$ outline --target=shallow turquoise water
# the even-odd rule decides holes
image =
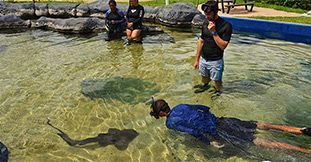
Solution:
[[[226,51],[225,57],[224,92],[219,98],[211,98],[211,93],[194,94],[192,86],[199,83],[200,79],[193,67],[198,32],[184,32],[166,29],[167,33],[174,37],[175,43],[153,41],[153,37],[145,37],[143,45],[135,44],[128,46],[124,46],[122,41],[105,42],[102,34],[88,37],[68,36],[49,31],[35,30],[11,34],[0,33],[0,141],[6,144],[10,150],[10,161],[170,161],[256,161],[260,160],[283,161],[311,161],[311,155],[295,152],[254,147],[244,148],[231,147],[221,150],[200,143],[190,136],[167,129],[164,124],[165,120],[155,120],[149,116],[149,106],[144,103],[150,96],[167,99],[171,107],[180,103],[198,103],[210,106],[212,112],[219,116],[227,116],[236,117],[246,120],[254,120],[299,126],[311,126],[311,85],[311,46],[307,45],[268,39],[255,35],[239,33],[234,34],[231,42]],[[118,150],[113,144],[105,147],[97,145],[78,147],[69,146],[57,135],[57,131],[46,124],[47,117],[51,118],[51,123],[65,132],[73,139],[84,139],[90,137],[95,137],[100,133],[105,133],[111,128],[136,130],[139,134],[128,146],[126,150]],[[260,131],[259,136],[305,147],[311,149],[311,138],[302,136],[291,135],[287,133]],[[107,91],[91,92],[86,95],[82,93],[83,84],[86,80],[92,83],[105,83]]]

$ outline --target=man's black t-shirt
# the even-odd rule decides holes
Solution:
[[[208,30],[208,22],[209,21],[205,20],[202,27],[201,37],[204,41],[203,47],[202,48],[201,55],[205,60],[209,61],[213,61],[218,60],[223,58],[223,53],[224,51],[218,46],[213,38],[213,37],[212,33]],[[232,25],[220,17],[217,17],[219,18],[215,21],[216,31],[220,38],[225,41],[229,42],[231,38],[232,30]]]
[[[137,6],[129,6],[128,10],[127,11],[126,16],[128,20],[128,22],[133,22],[135,26],[136,25],[140,25],[142,24],[142,20],[144,15],[144,10],[143,6],[139,5]]]

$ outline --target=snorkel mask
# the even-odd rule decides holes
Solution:
[[[151,107],[153,111],[149,112],[151,113],[149,114],[157,119],[159,119],[159,112],[156,112],[155,106],[156,108],[156,103],[154,99],[154,97],[152,97],[146,102],[152,105],[151,106]]]
[[[154,97],[152,97],[145,103],[147,104],[151,104],[151,105],[150,109],[151,107],[153,111],[152,110],[149,114],[157,119],[159,119],[159,112],[160,114],[159,110],[156,109],[156,100],[155,102]]]

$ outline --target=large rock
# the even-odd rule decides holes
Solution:
[[[46,28],[54,30],[59,32],[71,34],[72,33],[91,33],[96,31],[100,31],[104,30],[105,25],[103,20],[96,18],[71,18],[65,19],[53,18],[41,17],[41,18],[33,22],[31,27],[36,28]]]
[[[156,17],[160,9],[160,7],[156,7],[144,6],[145,13],[144,18],[144,20],[146,20],[150,22],[155,22]]]
[[[80,4],[76,9],[76,16],[79,17],[86,17],[90,16],[90,9],[88,5],[86,4]]]
[[[57,18],[66,18],[75,17],[76,15],[76,7],[80,4],[48,4],[48,10],[50,17]]]
[[[195,15],[191,23],[192,23],[193,26],[197,27],[201,27],[202,26],[205,19],[205,15],[201,14],[196,14],[198,15]]]
[[[49,16],[48,5],[46,4],[40,3],[36,3],[35,6],[35,15],[38,17],[45,16]]]
[[[169,5],[164,7],[159,10],[157,15],[156,16],[156,20],[160,23],[168,26],[179,27],[191,26],[191,22],[194,16],[200,12],[197,10],[196,6],[191,3],[175,3],[171,5]]]
[[[152,35],[162,33],[164,33],[163,29],[159,28],[161,27],[155,26],[143,26],[142,30],[142,34],[147,35]]]
[[[93,3],[88,5],[90,12],[90,16],[93,17],[105,18],[105,12],[110,8],[106,5],[101,5],[97,3]]]
[[[14,15],[18,16],[23,19],[32,19],[36,17],[35,14],[35,8],[33,3],[28,4],[24,4],[8,3],[0,3],[0,11],[1,15],[16,14]]]
[[[1,16],[0,19],[0,29],[20,29],[29,28],[31,25],[31,23],[28,19],[27,21],[23,20],[19,17],[13,14],[9,14],[7,15]]]
[[[117,4],[117,8],[124,12],[125,15],[128,8],[128,5],[126,4]]]

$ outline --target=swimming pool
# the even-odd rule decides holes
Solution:
[[[165,161],[255,161],[260,160],[283,161],[310,161],[311,156],[306,154],[294,152],[254,147],[244,148],[229,147],[223,150],[219,150],[200,143],[190,136],[167,129],[164,124],[165,120],[155,120],[149,116],[149,106],[144,103],[151,96],[166,99],[171,107],[180,103],[200,103],[212,107],[211,111],[218,116],[227,116],[236,117],[246,120],[254,120],[299,126],[310,126],[311,120],[310,100],[311,96],[311,49],[309,45],[269,39],[260,36],[247,33],[237,33],[233,34],[232,40],[225,53],[224,94],[217,98],[212,98],[210,93],[193,94],[192,86],[200,81],[198,74],[193,68],[198,31],[190,32],[175,31],[167,28],[164,30],[175,39],[175,43],[158,41],[151,36],[144,38],[143,44],[135,44],[128,46],[124,46],[123,41],[104,42],[102,34],[85,37],[63,35],[52,31],[32,30],[24,32],[7,34],[0,34],[0,141],[7,145],[11,152],[10,157],[11,161]],[[65,132],[73,139],[83,139],[96,136],[100,133],[105,133],[111,128],[136,130],[139,134],[128,146],[126,150],[119,150],[113,145],[104,146],[94,145],[88,145],[81,147],[71,147],[57,135],[57,131],[46,124],[47,117],[51,118],[51,123]],[[300,137],[284,133],[260,131],[260,136],[305,147],[311,148],[311,141],[309,137]],[[95,83],[107,85],[93,91],[84,85]]]

